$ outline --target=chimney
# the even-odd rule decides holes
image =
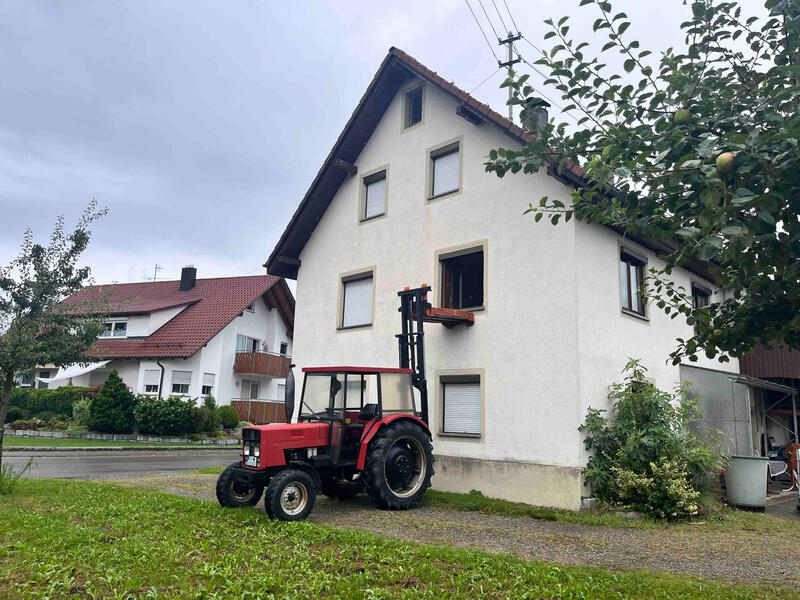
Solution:
[[[194,288],[196,283],[196,277],[197,269],[190,265],[183,267],[181,274],[181,278],[180,282],[179,291],[188,291]]]
[[[525,114],[522,119],[525,129],[532,133],[541,130],[548,121],[548,109],[551,105],[543,99],[533,97],[529,97],[523,101]]]

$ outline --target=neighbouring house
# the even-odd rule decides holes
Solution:
[[[585,491],[582,474],[587,458],[578,429],[590,407],[607,408],[607,392],[631,356],[642,359],[655,383],[666,390],[712,368],[738,376],[738,361],[722,364],[701,357],[695,366],[666,364],[677,338],[691,336],[691,326],[658,310],[637,292],[646,268],[662,264],[655,254],[664,247],[648,240],[629,237],[606,226],[573,221],[556,227],[535,223],[522,211],[545,195],[567,201],[572,187],[581,183],[579,170],[561,175],[551,171],[501,178],[485,173],[485,158],[494,147],[520,148],[531,135],[403,52],[391,48],[268,259],[268,273],[296,280],[297,314],[294,361],[299,367],[342,364],[388,366],[397,365],[398,290],[429,283],[433,305],[472,312],[474,324],[447,328],[432,323],[426,326],[426,357],[436,471],[433,487],[455,491],[479,490],[490,496],[573,509],[578,508]],[[689,260],[673,276],[702,303],[723,299],[704,263]],[[724,388],[730,396],[731,384],[726,378]]]
[[[64,301],[66,305],[109,292],[109,318],[100,337],[87,353],[95,362],[58,369],[38,368],[35,373],[22,376],[20,384],[54,388],[64,385],[94,386],[102,384],[113,370],[117,371],[128,388],[135,393],[163,397],[174,395],[192,397],[213,395],[219,404],[238,404],[239,414],[245,417],[251,401],[283,401],[283,388],[291,357],[295,305],[293,296],[284,279],[270,275],[197,279],[195,267],[184,267],[180,281],[163,281],[90,287]]]

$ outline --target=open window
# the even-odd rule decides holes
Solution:
[[[423,87],[419,86],[405,94],[404,101],[404,128],[406,129],[422,122]]]
[[[645,298],[643,294],[643,282],[647,261],[646,257],[623,246],[620,250],[620,283],[621,305],[623,312],[645,317]]]
[[[484,308],[485,279],[484,264],[484,247],[479,247],[452,254],[446,254],[439,257],[441,280],[440,286],[441,294],[440,302],[442,307],[463,310],[472,310]]]
[[[709,289],[693,283],[692,286],[692,302],[694,308],[702,308],[707,306],[710,304],[711,290]]]

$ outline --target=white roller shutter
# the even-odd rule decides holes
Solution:
[[[210,373],[204,373],[203,376],[203,381],[202,385],[204,386],[213,387],[214,383],[215,375]]]
[[[434,163],[433,184],[432,195],[436,196],[459,189],[459,151],[455,151],[441,156],[435,157],[433,161]]]
[[[385,177],[366,184],[365,212],[364,217],[366,219],[384,214],[386,203],[386,181]]]
[[[160,380],[161,370],[144,370],[143,385],[152,385],[159,386]]]
[[[444,433],[460,433],[481,434],[481,396],[480,383],[443,383],[444,405]]]
[[[366,278],[349,281],[344,282],[344,302],[342,326],[345,327],[369,324],[372,322],[373,278],[370,276]]]
[[[181,371],[173,370],[172,373],[172,384],[189,385],[191,384],[192,372],[190,371]]]

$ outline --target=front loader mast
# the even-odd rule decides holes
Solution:
[[[412,369],[412,384],[420,393],[421,418],[428,425],[428,395],[425,365],[424,331],[423,324],[425,311],[432,306],[427,300],[427,293],[431,290],[430,286],[424,285],[422,287],[411,289],[407,288],[397,293],[401,300],[400,308],[402,324],[402,332],[397,335],[399,350],[399,367]]]

